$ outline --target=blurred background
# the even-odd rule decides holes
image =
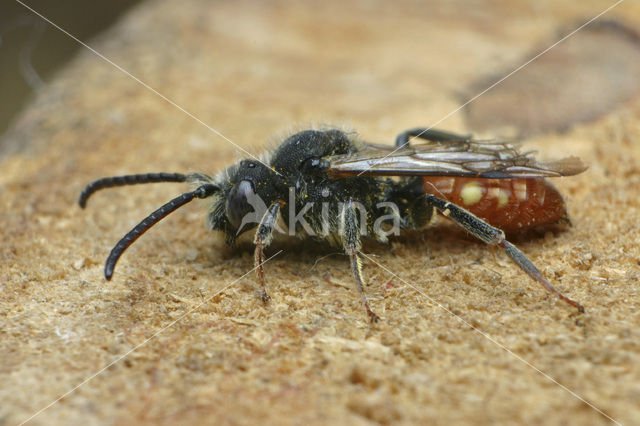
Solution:
[[[2,98],[0,105],[0,139],[7,130],[12,120],[22,109],[37,89],[49,81],[57,69],[71,58],[81,45],[37,16],[24,6],[14,0],[0,0],[0,91]],[[29,0],[26,4],[85,42],[108,27],[130,8],[141,0],[113,0],[106,2],[89,2],[78,0],[57,1]]]
[[[237,3],[243,14],[234,16],[232,26],[226,17],[227,2],[198,2],[166,6],[166,13],[184,26],[181,33],[171,35],[165,24],[150,28],[151,34],[111,34],[111,39],[141,45],[140,56],[152,53],[154,46],[172,50],[165,56],[179,58],[194,40],[182,40],[187,31],[200,36],[198,59],[183,55],[191,64],[206,60],[213,79],[204,81],[205,86],[233,80],[247,73],[255,73],[264,84],[254,91],[243,81],[245,89],[231,93],[237,98],[249,94],[255,120],[265,120],[266,109],[255,111],[255,102],[274,103],[272,87],[276,86],[281,100],[285,89],[293,93],[285,103],[292,115],[266,127],[278,129],[285,123],[323,120],[361,125],[359,114],[366,112],[388,117],[387,123],[378,123],[375,134],[391,134],[402,126],[435,124],[485,135],[523,138],[539,134],[565,132],[576,123],[592,121],[640,94],[640,38],[635,31],[632,4],[627,2],[611,10],[502,82],[503,78],[615,3],[593,0],[578,4],[568,2],[442,1],[390,5],[364,0],[343,5],[338,15],[330,7],[274,0],[266,2],[248,1]],[[101,46],[94,37],[109,27],[142,0],[119,0],[89,3],[73,0],[61,2],[0,0],[0,20],[0,137],[1,141],[17,115],[40,88],[53,81],[54,73],[84,47],[27,8],[31,7],[85,43]],[[231,65],[233,77],[225,77],[218,68],[225,58],[222,52],[231,47],[240,54]],[[173,60],[161,74],[188,70],[187,61]],[[187,8],[201,11],[200,21],[189,22]],[[379,9],[389,17],[390,25],[374,17]],[[312,96],[315,104],[330,102],[315,112],[307,100]],[[161,10],[163,2],[148,2],[145,8]],[[274,69],[279,79],[267,80],[266,69]],[[451,120],[434,123],[450,111]],[[379,97],[378,104],[359,101]],[[391,116],[404,118],[398,124]],[[316,57],[320,62],[310,67]]]

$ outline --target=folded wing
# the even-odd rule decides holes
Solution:
[[[476,177],[497,179],[502,178],[542,178],[574,175],[583,172],[587,168],[578,157],[570,157],[550,162],[537,162],[533,151],[522,152],[513,144],[465,140],[465,141],[427,142],[408,146],[399,149],[390,146],[363,144],[362,149],[353,154],[330,157],[328,171],[329,175],[336,178],[358,175],[373,176],[400,176],[404,175],[419,176],[445,176]]]

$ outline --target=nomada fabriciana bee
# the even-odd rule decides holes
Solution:
[[[515,232],[567,220],[566,206],[559,193],[545,178],[578,174],[587,169],[578,158],[571,157],[551,162],[537,162],[531,152],[521,152],[512,144],[476,141],[470,137],[432,129],[416,128],[398,134],[395,147],[370,144],[358,140],[354,134],[335,129],[301,131],[290,136],[261,161],[245,159],[229,167],[216,177],[201,174],[151,173],[110,177],[97,180],[87,186],[80,195],[79,204],[84,208],[89,197],[98,190],[110,187],[157,182],[189,182],[196,188],[171,200],[140,222],[115,245],[107,259],[104,271],[107,280],[111,280],[117,260],[135,240],[164,217],[196,198],[211,200],[208,217],[211,229],[224,232],[227,243],[232,244],[240,234],[254,228],[255,262],[263,302],[269,301],[262,264],[264,250],[271,242],[281,216],[291,234],[301,237],[317,237],[342,246],[348,256],[362,304],[372,322],[380,319],[370,307],[365,294],[360,255],[362,235],[386,243],[388,235],[406,229],[420,229],[429,224],[437,210],[487,244],[500,247],[520,268],[552,294],[583,312],[583,307],[554,288],[528,258],[505,238],[504,230]],[[418,137],[421,143],[408,143]]]

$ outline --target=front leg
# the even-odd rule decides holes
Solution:
[[[548,291],[565,302],[577,308],[580,313],[584,312],[584,307],[579,303],[565,296],[548,282],[534,264],[518,249],[506,240],[503,231],[490,225],[468,211],[452,203],[429,194],[426,194],[427,202],[459,225],[484,242],[491,245],[496,245],[503,249],[506,254],[525,272],[533,279],[539,283]]]
[[[362,274],[362,269],[361,260],[359,255],[361,247],[360,231],[362,226],[367,225],[358,223],[356,208],[354,202],[351,200],[345,204],[340,218],[341,222],[342,237],[342,241],[344,249],[349,258],[357,289],[360,295],[362,304],[367,314],[372,322],[376,322],[380,319],[378,315],[373,312],[370,307],[364,289],[364,280]]]
[[[276,226],[279,210],[283,202],[281,201],[276,201],[269,207],[263,216],[254,237],[255,250],[254,253],[254,260],[258,279],[261,285],[261,291],[260,298],[265,303],[269,301],[270,297],[267,292],[263,265],[263,254],[264,248],[270,244],[273,238],[273,232]]]

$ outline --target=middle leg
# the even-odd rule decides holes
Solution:
[[[361,244],[360,234],[361,232],[361,226],[366,226],[366,224],[358,224],[356,205],[351,199],[344,206],[341,216],[342,243],[345,251],[349,258],[357,289],[360,295],[362,304],[367,314],[372,322],[378,322],[380,318],[370,307],[364,289],[364,280],[362,272],[362,264],[360,256]]]

